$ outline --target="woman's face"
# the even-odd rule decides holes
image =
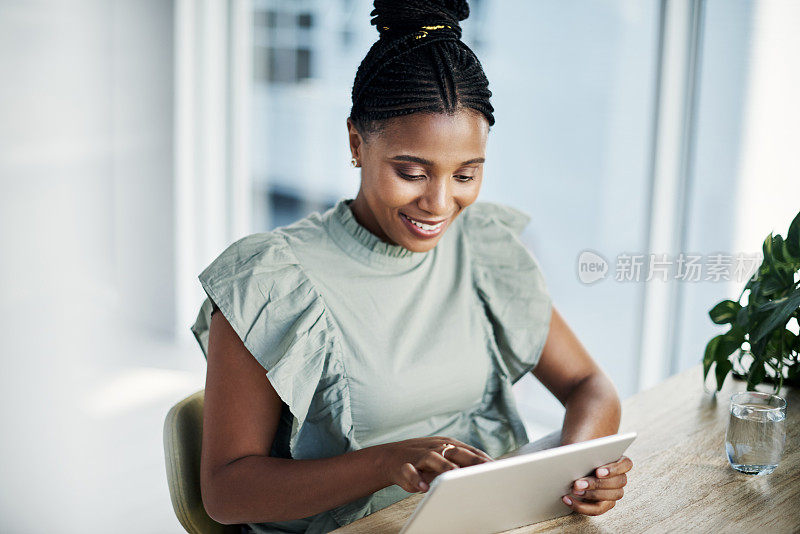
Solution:
[[[383,133],[372,136],[365,142],[348,117],[347,121],[352,154],[362,167],[360,191],[351,204],[351,208],[357,221],[384,241],[417,252],[425,252],[435,247],[450,225],[462,211],[476,200],[480,191],[489,125],[483,115],[468,108],[453,115],[418,113],[393,118]],[[423,224],[422,229],[411,222],[409,218]]]

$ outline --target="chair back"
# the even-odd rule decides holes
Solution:
[[[203,414],[204,390],[200,390],[177,403],[169,411],[165,420],[163,433],[167,479],[173,508],[180,523],[190,534],[241,534],[241,525],[225,525],[215,522],[207,513],[202,502],[200,480],[200,468]]]

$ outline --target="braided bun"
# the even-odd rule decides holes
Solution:
[[[358,68],[352,90],[352,105],[350,117],[358,130],[365,137],[381,132],[389,118],[420,112],[452,114],[462,109],[470,108],[484,115],[490,127],[494,124],[493,108],[489,100],[492,93],[488,88],[488,81],[476,55],[461,39],[461,28],[459,22],[468,18],[470,9],[466,0],[374,0],[371,24],[377,26],[379,38],[370,49]]]
[[[466,0],[409,0],[405,1],[391,0],[375,0],[373,11],[369,14],[373,17],[370,24],[377,26],[381,39],[394,39],[420,30],[422,26],[432,26],[441,25],[450,26],[449,30],[457,33],[456,38],[461,38],[461,26],[457,23],[469,17],[469,6]]]

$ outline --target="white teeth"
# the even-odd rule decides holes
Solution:
[[[437,229],[442,225],[444,221],[442,221],[434,225],[429,225],[422,223],[416,221],[404,215],[408,220],[420,228],[427,231],[431,231]]]

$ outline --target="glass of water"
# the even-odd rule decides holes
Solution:
[[[731,394],[730,417],[727,430],[725,445],[729,462],[734,469],[743,473],[756,475],[772,473],[778,465],[785,446],[786,408],[786,400],[778,396],[766,393],[748,391]]]

